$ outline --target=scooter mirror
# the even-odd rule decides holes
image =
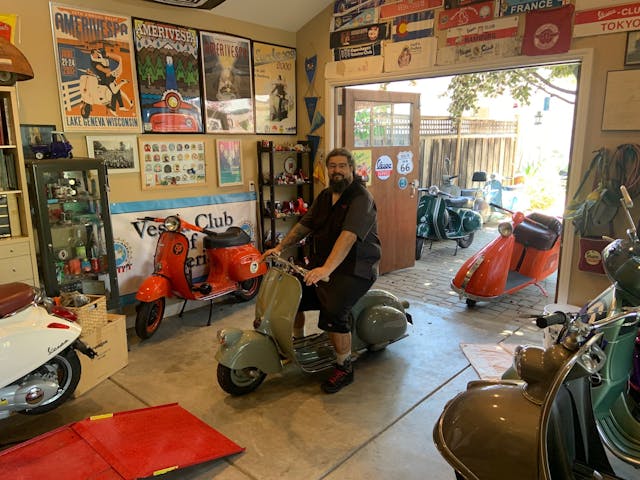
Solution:
[[[632,208],[633,206],[633,202],[627,190],[625,185],[620,185],[620,190],[622,194],[622,200],[627,208]]]

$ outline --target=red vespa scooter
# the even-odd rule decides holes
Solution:
[[[493,207],[512,214],[512,221],[499,223],[498,230],[500,235],[467,260],[457,273],[451,283],[452,289],[459,294],[460,298],[466,298],[467,306],[472,307],[479,301],[490,301],[516,292],[530,285],[536,285],[546,297],[548,293],[539,283],[558,269],[562,224],[557,218],[539,213],[532,213],[526,216],[521,212],[514,212],[492,203]]]
[[[249,235],[238,227],[230,227],[225,232],[217,233],[189,223],[177,216],[170,216],[165,218],[145,217],[138,220],[152,221],[162,224],[154,258],[154,272],[143,281],[136,294],[136,299],[140,301],[136,308],[137,312],[135,328],[138,336],[142,339],[150,338],[158,329],[164,314],[166,297],[176,296],[185,300],[178,316],[181,316],[188,300],[210,300],[208,326],[211,322],[211,310],[214,299],[231,293],[241,301],[248,301],[257,295],[262,277],[267,271],[267,265],[260,262],[260,253],[252,244]],[[189,241],[182,231],[189,230],[206,234],[203,244],[209,269],[206,280],[202,282],[193,282],[191,268],[187,263]]]

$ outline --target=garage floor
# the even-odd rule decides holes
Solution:
[[[545,304],[553,302],[533,286],[498,304],[477,307],[470,310],[448,291],[449,281],[465,256],[485,242],[478,238],[478,244],[453,256],[454,242],[440,242],[424,255],[414,268],[383,275],[377,285],[409,300],[414,321],[408,337],[381,352],[365,355],[356,362],[354,383],[335,395],[322,394],[319,386],[322,376],[305,375],[290,363],[281,375],[270,376],[258,390],[244,397],[231,397],[221,390],[216,381],[216,331],[229,325],[249,329],[253,318],[253,303],[217,306],[213,314],[213,326],[206,328],[208,307],[189,311],[181,318],[166,318],[153,339],[142,342],[129,330],[129,365],[98,386],[54,411],[39,417],[13,416],[0,422],[0,444],[4,447],[88,416],[176,402],[230,439],[247,449],[244,453],[170,473],[161,477],[170,480],[201,480],[214,478],[228,480],[273,479],[453,479],[452,471],[435,449],[432,440],[433,425],[447,400],[464,389],[467,382],[479,378],[460,348],[460,343],[542,343],[541,332],[519,314],[541,312]],[[619,473],[627,478],[637,478],[629,467]],[[548,279],[545,286],[553,292],[556,279]]]

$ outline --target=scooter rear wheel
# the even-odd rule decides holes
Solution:
[[[240,283],[242,290],[233,293],[240,301],[248,301],[252,299],[257,295],[263,277],[255,277]]]
[[[163,318],[165,307],[165,299],[163,297],[150,302],[141,302],[137,307],[137,313],[135,327],[136,333],[142,340],[150,338],[157,330]]]
[[[267,374],[255,367],[249,367],[242,369],[232,369],[221,364],[218,364],[217,371],[217,377],[220,387],[227,393],[237,396],[247,394],[254,391],[264,380]]]
[[[70,348],[56,356],[27,376],[30,380],[36,377],[54,376],[59,385],[57,394],[40,406],[30,409],[18,412],[27,415],[34,415],[48,412],[56,408],[65,402],[70,397],[77,387],[81,374],[81,368],[80,361],[74,348]]]

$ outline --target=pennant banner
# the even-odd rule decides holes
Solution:
[[[501,4],[500,11],[503,16],[515,15],[537,10],[559,7],[570,2],[567,0],[500,0]]]
[[[315,157],[317,153],[321,137],[316,135],[307,135],[307,139],[310,149],[310,158],[312,162],[315,160]]]
[[[311,123],[313,119],[317,105],[318,97],[304,97],[306,107],[308,115],[309,121]]]
[[[323,116],[320,112],[316,111],[313,119],[311,123],[310,133],[311,132],[312,133],[324,124],[325,120]]]
[[[444,30],[455,27],[484,22],[489,20],[495,17],[495,2],[492,0],[485,2],[453,9],[440,11],[438,15],[438,26],[439,30]]]
[[[564,53],[569,50],[571,42],[571,25],[574,9],[574,5],[570,4],[560,8],[548,10],[541,10],[528,13],[526,17],[525,29],[522,50],[522,54],[531,56]]]
[[[306,75],[310,84],[312,84],[314,79],[317,67],[317,54],[311,57],[305,58],[305,69]]]
[[[331,27],[332,31],[337,31],[350,28],[360,27],[377,23],[378,19],[378,9],[373,8],[366,9],[334,17]]]
[[[404,41],[434,36],[434,10],[429,10],[421,12],[394,18],[393,25],[393,32],[392,37],[393,41]]]

